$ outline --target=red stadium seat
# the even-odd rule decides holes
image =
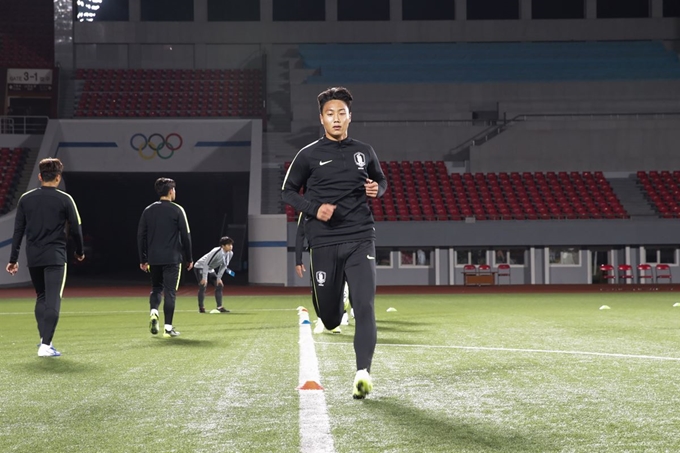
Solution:
[[[656,276],[655,281],[658,283],[660,279],[664,279],[668,280],[668,283],[672,283],[672,275],[671,270],[669,265],[661,263],[655,266]]]
[[[638,276],[638,280],[641,284],[646,280],[651,282],[654,277],[653,274],[652,267],[650,264],[642,263],[637,266]]]
[[[622,264],[618,266],[618,275],[619,281],[620,283],[622,279],[624,283],[632,282],[634,278],[634,276],[632,270],[632,266],[627,264]]]
[[[616,277],[615,270],[614,266],[613,266],[609,264],[604,264],[600,266],[600,270],[602,274],[602,278],[606,281],[616,281]]]

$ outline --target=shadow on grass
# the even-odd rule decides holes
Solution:
[[[203,348],[214,348],[217,343],[214,341],[185,338],[180,337],[178,338],[171,338],[155,337],[154,339],[164,346],[171,347],[180,347]]]
[[[411,333],[416,332],[423,332],[429,330],[425,327],[431,325],[428,323],[399,320],[377,320],[377,326],[379,334],[382,332],[407,332]]]
[[[404,327],[390,326],[378,325],[378,336],[382,332],[394,332],[407,333],[426,332],[430,332],[430,329],[422,328],[414,328]]]
[[[81,362],[72,361],[63,356],[61,357],[37,357],[33,360],[29,362],[19,364],[17,368],[22,369],[27,372],[34,374],[52,373],[53,374],[70,374],[91,373],[98,367]]]
[[[297,327],[297,325],[285,324],[273,325],[275,324],[251,323],[243,323],[237,324],[224,325],[230,331],[260,331],[264,329],[268,331],[277,330],[289,330],[293,327]]]
[[[207,313],[205,313],[205,315],[209,315],[211,317],[225,317],[225,318],[237,316],[247,315],[251,315],[254,313],[252,312],[231,311],[228,313],[209,313],[209,308]],[[203,313],[199,315],[204,315]]]
[[[382,326],[391,326],[389,325],[398,326],[405,326],[403,327],[412,326],[423,326],[430,325],[433,323],[428,323],[412,321],[400,320],[395,320],[377,319],[376,321],[379,327]]]
[[[376,412],[383,412],[387,419],[392,419],[396,427],[417,427],[418,435],[414,437],[407,451],[427,451],[435,442],[439,447],[436,451],[493,451],[516,452],[531,452],[554,451],[556,446],[528,438],[515,430],[509,430],[500,425],[477,423],[473,424],[461,422],[455,419],[435,416],[427,411],[403,404],[392,398],[387,398],[376,400],[368,399],[362,402]]]
[[[418,346],[422,345],[422,342],[418,342],[410,341],[400,337],[394,338],[385,338],[381,337],[379,333],[377,344],[380,345],[411,345]]]

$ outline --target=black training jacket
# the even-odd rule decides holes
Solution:
[[[69,225],[70,234],[75,241],[77,255],[83,255],[84,244],[80,217],[73,198],[68,194],[54,187],[43,186],[24,193],[19,201],[17,209],[10,257],[9,263],[17,263],[22,239],[26,235],[26,251],[28,267],[55,265],[62,265],[67,263],[66,249],[67,241],[66,226]]]
[[[310,248],[346,242],[375,238],[374,221],[368,204],[364,186],[367,178],[379,183],[378,196],[382,196],[387,188],[387,182],[375,152],[370,145],[350,138],[340,141],[329,140],[325,136],[299,151],[290,165],[282,187],[282,200],[304,214],[304,234],[309,244]],[[324,202],[337,206],[329,222],[323,222],[316,219],[317,210]],[[303,196],[298,193],[302,187],[306,188]]]
[[[181,206],[173,202],[165,200],[160,200],[150,205],[144,210],[139,223],[137,237],[140,263],[147,263],[151,265],[178,264],[184,262],[193,262],[190,229],[185,211]]]

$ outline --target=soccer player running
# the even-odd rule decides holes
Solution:
[[[326,132],[323,137],[301,149],[291,163],[282,186],[282,200],[304,214],[304,234],[309,243],[314,307],[317,315],[328,330],[340,325],[344,310],[342,299],[344,281],[348,282],[356,324],[354,343],[357,372],[354,379],[353,394],[354,399],[363,399],[372,390],[371,365],[377,339],[374,305],[376,282],[374,221],[366,197],[375,198],[383,195],[388,185],[375,152],[371,146],[348,137],[348,128],[351,121],[352,94],[345,87],[333,87],[318,94],[320,120]],[[299,194],[300,187],[305,187],[304,196]]]
[[[176,195],[176,182],[169,178],[161,177],[156,180],[155,189],[161,200],[150,204],[143,212],[139,222],[137,236],[140,267],[143,271],[150,273],[152,288],[150,295],[150,332],[155,335],[159,332],[159,314],[158,310],[163,294],[164,304],[163,308],[165,325],[163,336],[167,338],[179,336],[180,333],[173,328],[173,318],[175,309],[176,291],[179,285],[182,262],[186,262],[188,271],[192,269],[193,265],[191,237],[187,216],[183,208],[174,202]]]
[[[216,288],[214,294],[217,306],[215,311],[221,313],[229,313],[230,311],[223,306],[223,285],[222,277],[225,271],[234,278],[235,274],[228,266],[233,256],[233,246],[234,242],[232,238],[225,236],[219,240],[219,246],[214,248],[198,260],[194,266],[194,272],[199,285],[198,296],[199,313],[205,313],[204,301],[208,282]]]
[[[80,216],[73,198],[65,192],[57,189],[61,181],[63,165],[59,159],[47,158],[40,161],[38,177],[41,183],[40,187],[24,193],[19,201],[16,214],[10,258],[5,270],[14,276],[18,270],[18,260],[21,243],[25,234],[27,244],[26,251],[28,267],[32,283],[36,292],[35,316],[40,337],[38,357],[57,357],[62,355],[51,345],[59,318],[61,301],[67,273],[67,241],[66,228],[67,224],[76,246],[75,255],[78,262],[84,259],[84,244]]]

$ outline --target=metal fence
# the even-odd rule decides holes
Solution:
[[[44,134],[49,118],[45,116],[0,116],[0,134],[16,134],[21,135]]]

